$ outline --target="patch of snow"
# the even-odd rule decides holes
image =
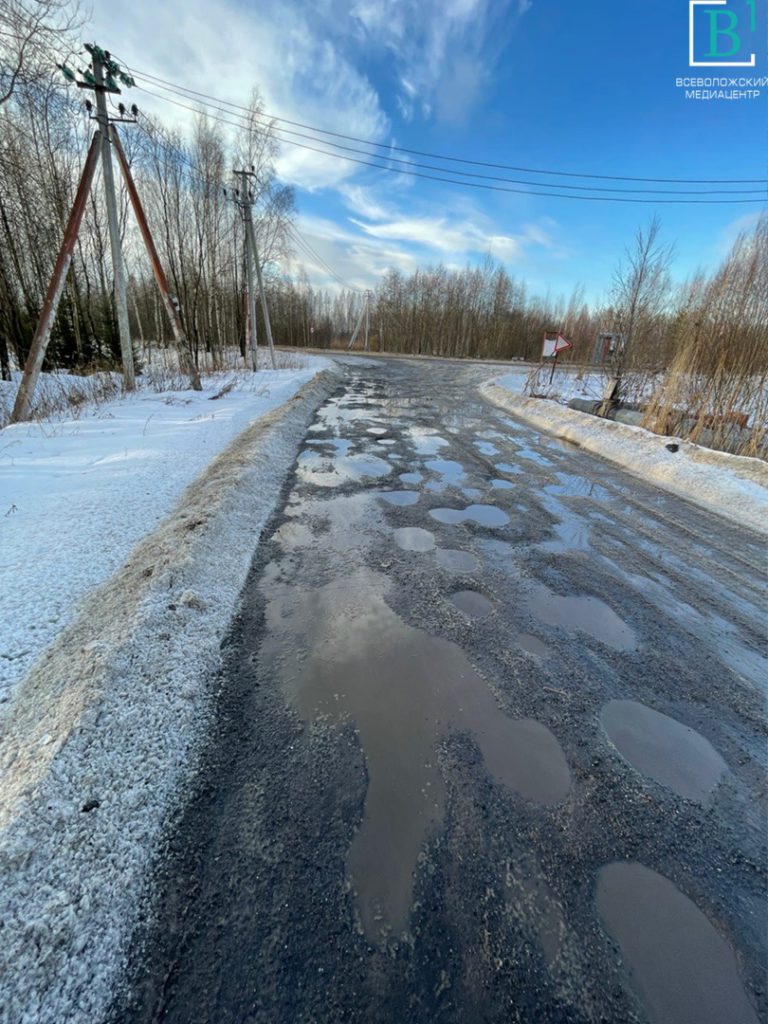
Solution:
[[[0,911],[3,939],[0,944],[1,1020],[10,1024],[91,1024],[105,1018],[136,921],[151,912],[150,869],[161,848],[162,831],[194,775],[210,718],[222,646],[260,537],[278,501],[285,474],[295,458],[315,408],[335,387],[335,370],[296,390],[315,370],[272,380],[270,395],[236,394],[221,414],[229,438],[259,411],[290,394],[294,397],[247,428],[187,488],[172,514],[134,548],[122,569],[85,598],[77,615],[22,680],[9,704],[0,738]],[[63,491],[68,497],[86,489],[94,506],[78,503],[93,550],[79,546],[80,557],[105,571],[98,516],[115,503],[130,502],[124,529],[136,515],[146,531],[159,507],[144,491],[159,487],[164,503],[172,500],[161,479],[181,460],[188,480],[192,465],[210,460],[216,443],[205,440],[212,421],[196,419],[208,405],[168,406],[179,420],[139,396],[112,410],[123,427],[99,452],[100,471],[69,448],[71,467],[56,471],[58,444],[81,439],[92,454],[94,435],[54,434],[50,455],[34,428],[23,427],[21,440],[34,448],[25,473],[55,488],[80,479],[80,487]],[[102,459],[130,440],[130,450],[151,450],[153,457],[135,457],[136,473],[118,473]],[[157,412],[159,434],[143,433],[148,408]],[[72,507],[45,504],[60,527]],[[55,543],[55,528],[39,518],[34,522],[49,544]],[[111,543],[128,545],[112,517]],[[46,502],[43,491],[30,485],[28,494]],[[64,549],[62,566],[72,569],[72,554]],[[132,492],[138,478],[141,501],[132,503]],[[49,563],[49,581],[56,582],[55,568]],[[26,553],[37,551],[30,536]]]
[[[204,391],[139,392],[101,404],[60,411],[46,421],[6,426],[0,433],[0,674],[0,704],[56,634],[75,618],[81,597],[116,571],[134,545],[168,514],[186,486],[242,431],[258,418],[288,400],[319,371],[331,365],[327,360],[304,357],[304,368],[244,374],[218,374],[203,378]],[[52,402],[62,393],[95,386],[90,378],[42,375],[37,401]],[[235,377],[236,387],[214,402],[210,398]]]
[[[533,426],[570,441],[591,452],[613,461],[638,476],[743,525],[768,534],[768,465],[761,460],[711,450],[681,439],[661,436],[644,429],[586,414],[544,399],[524,397],[519,389],[519,374],[507,375],[481,384],[480,391],[494,403]],[[676,452],[669,451],[665,446],[673,441],[679,448]]]

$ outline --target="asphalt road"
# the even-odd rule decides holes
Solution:
[[[114,1019],[123,1022],[456,1022],[743,1024],[765,1020],[766,891],[765,548],[759,538],[561,442],[531,430],[480,399],[473,386],[488,373],[482,367],[393,361],[347,367],[337,393],[317,411],[266,543],[260,546],[230,638],[216,699],[217,717],[195,796],[179,814],[156,878],[158,914],[135,940],[126,990],[115,1000]]]

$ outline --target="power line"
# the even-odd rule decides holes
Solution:
[[[322,139],[318,139],[314,136],[273,125],[268,115],[261,115],[251,112],[250,116],[259,128],[263,130],[273,129],[283,134],[332,147],[339,150],[403,165],[407,168],[413,167],[425,170],[454,174],[461,177],[547,188],[560,188],[576,192],[614,193],[621,194],[702,195],[762,195],[766,192],[765,188],[760,189],[692,190],[629,188],[619,188],[607,186],[574,185],[562,183],[552,184],[522,179],[518,179],[469,171],[453,171],[446,168],[374,153]],[[220,113],[242,118],[241,114],[232,114],[221,107],[206,103],[200,105],[210,107]],[[169,102],[177,102],[142,86],[138,87],[151,95]],[[175,90],[167,90],[173,91],[175,95],[184,95]],[[291,139],[281,139],[290,143]],[[261,121],[267,121],[266,125]]]
[[[387,143],[383,143],[321,128],[271,114],[264,114],[263,117],[317,133],[372,147],[450,162],[517,172],[565,177],[661,184],[768,184],[768,179],[695,179],[644,177],[599,174],[527,167],[484,161],[427,151],[422,151]],[[190,95],[252,114],[248,107],[166,80],[135,68],[131,68],[132,73],[184,95]]]
[[[288,229],[293,241],[303,250],[305,256],[309,258],[310,262],[314,262],[327,272],[341,287],[354,292],[362,294],[362,290],[351,286],[336,273],[323,258],[319,255],[305,238],[294,224],[288,223]]]
[[[456,185],[462,187],[490,191],[594,202],[606,202],[653,205],[723,205],[766,203],[768,196],[758,199],[649,199],[609,195],[581,195],[513,188],[429,174],[420,171],[396,167],[348,156],[294,141],[278,135],[280,141],[298,148],[364,166],[397,174]],[[197,108],[139,86],[144,91],[163,101],[195,113],[204,113],[214,121],[247,131],[249,126],[241,121],[235,122],[206,111],[201,111]],[[286,131],[278,127],[277,132]],[[542,187],[556,187],[543,184]]]

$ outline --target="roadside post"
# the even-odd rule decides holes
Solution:
[[[548,383],[551,385],[554,375],[557,359],[559,352],[569,350],[574,346],[559,332],[545,332],[542,351],[542,359],[552,358],[551,371]]]

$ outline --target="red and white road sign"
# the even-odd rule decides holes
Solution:
[[[556,357],[558,353],[572,348],[573,346],[562,334],[558,333],[555,337],[545,336],[543,344],[542,358]]]

